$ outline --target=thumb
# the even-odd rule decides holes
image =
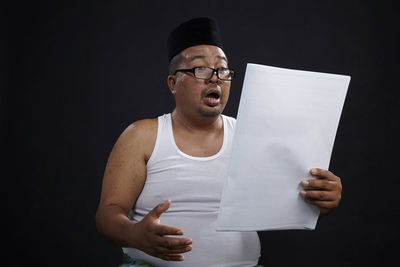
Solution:
[[[163,213],[169,208],[171,204],[171,200],[168,200],[156,206],[151,212],[156,218],[159,218],[162,214]]]

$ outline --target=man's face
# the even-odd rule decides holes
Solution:
[[[191,115],[200,115],[208,117],[218,116],[224,109],[228,100],[229,96],[231,82],[218,79],[218,78],[215,72],[212,78],[207,80],[198,79],[191,73],[178,72],[175,76],[175,83],[172,90],[175,97],[177,109]],[[182,59],[179,68],[182,69],[188,69],[202,66],[216,69],[222,67],[228,68],[227,60],[223,51],[218,47],[210,45],[200,45],[187,48],[181,52]]]

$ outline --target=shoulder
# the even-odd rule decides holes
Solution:
[[[121,135],[121,137],[123,136],[129,138],[127,139],[134,138],[145,138],[149,135],[154,134],[156,134],[158,125],[158,119],[156,118],[152,118],[148,119],[145,119],[139,120],[130,124],[124,131]]]
[[[229,127],[234,128],[236,124],[236,119],[233,117],[231,117],[226,115],[222,115],[224,118],[226,122]]]
[[[118,139],[115,146],[129,154],[134,153],[138,156],[143,157],[147,161],[151,154],[157,137],[158,119],[156,118],[147,119],[139,120],[130,124],[122,133]]]

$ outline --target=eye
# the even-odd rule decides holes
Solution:
[[[219,68],[219,74],[223,76],[229,76],[230,74],[230,70],[226,68]]]

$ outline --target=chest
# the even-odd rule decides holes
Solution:
[[[214,159],[205,161],[200,161],[187,158],[182,158],[181,155],[173,154],[169,156],[153,162],[147,166],[147,175],[145,185],[137,202],[137,207],[149,211],[156,205],[168,199],[172,200],[173,204],[168,212],[199,211],[216,212],[219,206],[220,199],[228,165],[228,155],[223,154]]]
[[[196,157],[208,157],[217,154],[220,150],[222,146],[223,142],[223,131],[218,132],[214,133],[202,134],[192,134],[182,133],[178,131],[174,133],[174,139],[177,146],[182,152],[188,155]]]

